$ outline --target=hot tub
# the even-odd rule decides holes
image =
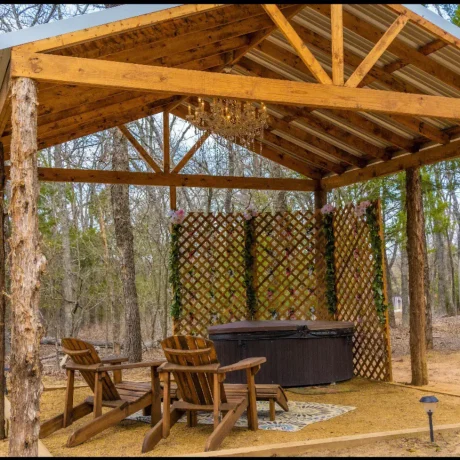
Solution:
[[[242,321],[208,327],[209,338],[214,342],[219,360],[222,365],[227,365],[249,357],[266,357],[267,361],[256,376],[256,382],[262,384],[279,384],[285,387],[317,385],[347,380],[353,377],[353,365],[352,340],[354,327],[353,322],[329,321],[277,320],[269,321]],[[227,373],[226,383],[243,383],[247,381],[244,371]]]

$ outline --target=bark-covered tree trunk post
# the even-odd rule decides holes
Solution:
[[[121,274],[124,297],[125,317],[124,351],[131,362],[142,361],[142,345],[139,308],[135,278],[134,244],[129,205],[129,185],[112,185],[111,190],[111,196],[117,248],[120,254],[121,264]],[[129,167],[129,162],[127,141],[123,134],[118,130],[114,130],[113,135],[113,155],[112,162],[113,170],[119,170],[128,171]]]
[[[325,259],[325,243],[324,234],[322,230],[322,215],[320,210],[327,202],[327,191],[319,189],[314,192],[314,206],[316,215],[318,220],[317,225],[316,249],[315,266],[317,289],[317,294],[318,302],[321,307],[321,311],[326,312],[327,314],[328,309],[326,303],[326,290],[325,267],[326,264]],[[329,319],[334,319],[331,314]]]
[[[426,318],[425,277],[424,239],[423,222],[423,215],[420,172],[419,168],[408,168],[406,172],[406,201],[407,223],[407,244],[409,275],[409,294],[410,302],[409,306],[410,342],[412,381],[412,385],[420,386],[428,384],[428,375],[426,357]]]
[[[0,367],[1,371],[0,380],[0,439],[5,439],[6,435],[5,426],[5,402],[4,398],[5,390],[5,376],[4,372],[5,362],[5,326],[6,300],[4,295],[5,287],[5,275],[6,271],[5,266],[5,249],[4,210],[4,193],[5,179],[4,156],[3,145],[0,141]]]
[[[12,232],[10,241],[11,255],[11,306],[12,310],[11,371],[11,426],[9,444],[9,456],[38,456],[38,439],[40,427],[39,416],[40,396],[42,391],[41,374],[41,366],[39,358],[39,347],[42,330],[39,317],[39,298],[40,276],[44,269],[46,261],[40,250],[37,206],[38,208],[39,185],[37,167],[37,92],[34,80],[26,78],[14,78],[12,84],[12,130],[10,167],[11,193],[10,213],[12,225]]]

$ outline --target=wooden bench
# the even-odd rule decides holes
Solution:
[[[281,408],[286,411],[289,411],[288,404],[288,400],[285,391],[280,385],[274,384],[255,384],[256,392],[256,401],[269,401],[270,420],[275,421],[276,416],[275,405],[277,402]],[[228,396],[238,396],[247,394],[247,384],[225,384],[225,391]],[[171,388],[171,399],[176,400],[180,398],[176,383],[172,383]]]

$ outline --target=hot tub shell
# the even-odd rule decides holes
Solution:
[[[279,384],[285,387],[303,386],[325,384],[347,380],[353,377],[353,362],[352,343],[354,326],[352,322],[333,321],[274,320],[270,321],[243,321],[208,327],[209,338],[214,342],[220,364],[225,365],[234,363],[242,359],[259,356],[268,358],[256,377],[256,382],[262,384]],[[226,383],[246,383],[247,379],[243,371],[227,373]]]

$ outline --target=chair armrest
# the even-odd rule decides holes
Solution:
[[[96,364],[88,365],[77,364],[72,361],[66,363],[63,367],[64,369],[71,370],[85,371],[92,372],[97,372],[97,370],[101,365],[101,363]]]
[[[178,372],[201,373],[217,373],[220,367],[219,363],[205,365],[195,366],[189,366],[179,365],[167,362],[166,362],[158,369],[160,373],[161,372]]]
[[[234,364],[229,365],[225,366],[219,368],[218,373],[224,373],[241,370],[247,369],[258,366],[266,362],[266,357],[251,357],[253,358],[248,358],[240,361]]]
[[[124,370],[128,369],[152,367],[157,368],[161,366],[161,365],[167,361],[164,360],[157,360],[153,361],[149,361],[136,363],[132,363],[120,364],[116,365],[104,366],[102,362],[96,370],[96,372],[101,372],[117,370]]]
[[[103,364],[116,364],[126,362],[128,361],[128,357],[122,356],[116,356],[112,355],[100,359]]]

